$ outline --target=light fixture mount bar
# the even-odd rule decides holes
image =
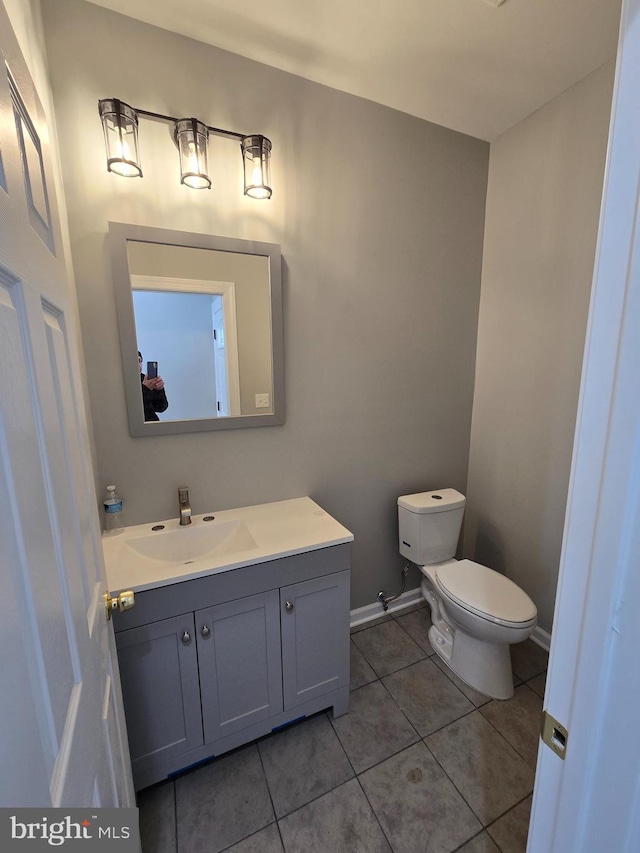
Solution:
[[[176,117],[166,115],[140,109],[133,107],[133,109],[138,116],[143,116],[171,123],[177,123],[180,119]],[[206,125],[204,125],[210,133],[227,136],[241,140],[243,139],[248,135],[237,132],[214,127]]]
[[[241,141],[245,138],[246,134],[242,134],[237,132],[217,128],[210,126],[206,126],[209,132],[215,135],[228,136],[237,139]]]

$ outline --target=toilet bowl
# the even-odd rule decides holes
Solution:
[[[424,597],[430,605],[433,623],[429,633],[430,642],[438,655],[462,680],[482,693],[493,698],[508,700],[514,693],[509,645],[527,640],[537,624],[537,610],[528,595],[509,579],[491,569],[469,560],[452,561],[419,567],[424,577],[421,588]]]
[[[509,645],[527,640],[537,625],[537,611],[534,603],[525,592],[512,581],[492,569],[470,560],[457,561],[453,557],[457,545],[465,502],[464,496],[452,488],[403,496],[398,501],[400,552],[417,565],[423,577],[421,591],[431,608],[433,624],[429,631],[429,639],[435,651],[447,666],[466,683],[485,695],[498,699],[509,699],[514,693]]]

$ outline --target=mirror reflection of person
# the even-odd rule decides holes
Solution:
[[[164,412],[168,407],[168,401],[164,389],[164,380],[159,376],[156,378],[148,378],[143,372],[142,364],[143,360],[142,354],[138,350],[138,359],[141,378],[141,386],[143,399],[144,415],[144,421],[160,421],[157,412]]]

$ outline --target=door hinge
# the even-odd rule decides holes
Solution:
[[[560,758],[564,760],[566,756],[568,737],[568,730],[545,710],[543,710],[541,724],[541,737],[544,743],[552,749]]]
[[[135,593],[131,590],[126,590],[117,595],[112,597],[107,593],[104,594],[105,609],[107,622],[111,620],[112,613],[116,611],[116,610],[123,611],[130,609],[135,606]]]

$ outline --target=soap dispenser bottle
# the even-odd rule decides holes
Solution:
[[[123,502],[116,490],[115,484],[107,486],[107,495],[104,501],[105,531],[109,533],[121,530],[124,526],[123,515]]]

